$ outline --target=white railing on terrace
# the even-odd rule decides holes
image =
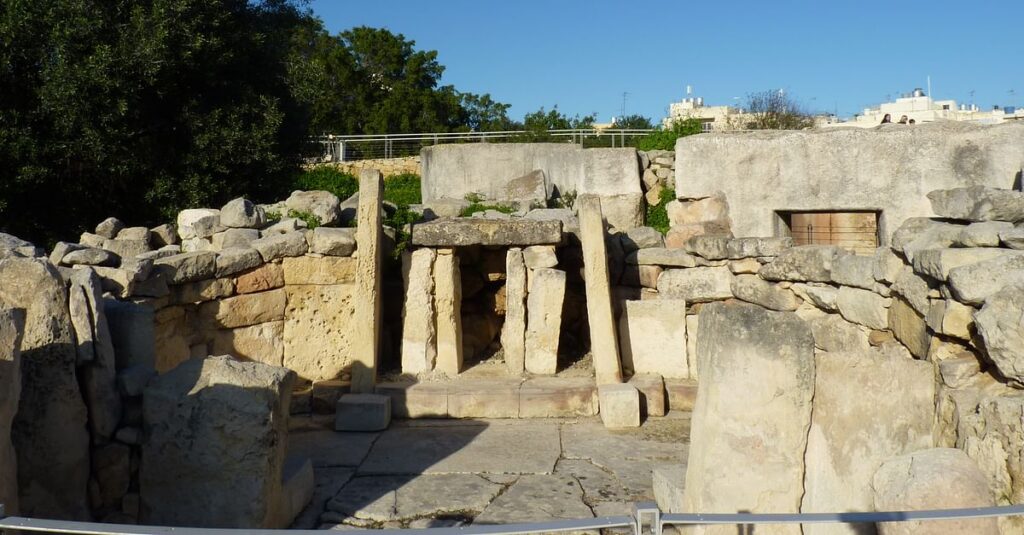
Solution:
[[[722,525],[751,526],[773,524],[832,524],[954,520],[1011,516],[1024,516],[1024,505],[917,511],[777,514],[740,513],[736,514],[663,514],[653,502],[635,503],[631,515],[611,516],[573,520],[497,525],[475,525],[445,528],[367,530],[350,530],[365,535],[526,535],[544,533],[609,529],[627,529],[634,535],[662,535],[664,526],[705,525]],[[3,530],[93,535],[240,535],[244,533],[262,535],[311,535],[324,533],[318,530],[220,529],[125,525],[48,520],[19,517],[4,517],[3,507],[0,503],[0,534]]]
[[[585,146],[625,147],[631,140],[651,133],[652,129],[572,129],[568,130],[526,131],[465,132],[406,134],[362,135],[341,135],[327,134],[314,137],[313,141],[321,147],[320,161],[339,162],[371,159],[404,157],[418,155],[422,147],[446,143],[458,143],[489,142],[494,143],[527,141],[537,139],[545,141],[573,143]]]

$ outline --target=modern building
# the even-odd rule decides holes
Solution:
[[[918,87],[913,92],[902,95],[893,102],[882,103],[877,108],[866,108],[852,119],[848,121],[820,125],[830,127],[840,126],[873,127],[879,125],[887,113],[893,123],[899,122],[905,115],[908,120],[912,119],[917,123],[940,121],[968,121],[983,124],[996,124],[1008,121],[1024,119],[1024,109],[1019,109],[1012,106],[1003,107],[995,106],[990,110],[983,110],[977,105],[958,104],[955,100],[935,100]]]
[[[695,118],[700,120],[704,132],[744,129],[746,124],[751,120],[751,116],[740,108],[726,105],[716,106],[705,106],[703,98],[690,96],[692,92],[688,85],[687,90],[687,97],[681,101],[670,103],[669,116],[663,119],[663,124],[667,129],[675,122]]]

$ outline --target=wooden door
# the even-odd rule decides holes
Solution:
[[[872,254],[877,246],[877,212],[796,212],[790,214],[790,231],[796,245],[816,244],[835,245],[851,250],[860,254]]]

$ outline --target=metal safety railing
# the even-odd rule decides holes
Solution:
[[[573,143],[585,147],[625,147],[634,140],[654,131],[650,129],[592,129],[581,129],[532,131],[460,132],[438,133],[370,135],[340,135],[328,134],[317,136],[312,140],[319,148],[319,160],[326,162],[340,162],[370,159],[380,159],[415,156],[423,147],[449,143],[547,141]]]
[[[519,535],[607,529],[628,529],[635,535],[661,535],[666,526],[704,525],[726,525],[749,526],[776,524],[866,523],[956,520],[1014,516],[1024,516],[1024,505],[915,511],[780,514],[745,513],[727,514],[663,514],[654,502],[642,502],[633,505],[632,515],[611,516],[546,522],[416,529],[350,530],[368,535]],[[237,535],[243,533],[270,535],[322,534],[323,530],[224,529],[126,525],[37,519],[21,517],[5,517],[0,503],[0,534],[5,530],[91,535]]]

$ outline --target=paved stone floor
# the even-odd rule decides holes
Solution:
[[[315,466],[316,488],[314,498],[292,526],[301,529],[414,528],[537,521],[628,514],[632,502],[653,499],[652,470],[656,465],[686,462],[690,422],[688,413],[673,413],[666,417],[648,419],[640,429],[613,432],[605,429],[598,418],[507,420],[396,420],[388,430],[378,433],[340,433],[330,430],[331,418],[293,417],[289,454],[311,457]]]

